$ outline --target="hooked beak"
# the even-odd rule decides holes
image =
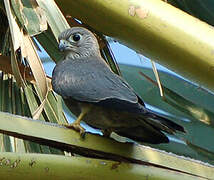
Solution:
[[[59,49],[61,52],[65,51],[69,46],[70,48],[70,45],[68,41],[61,39],[59,42]]]

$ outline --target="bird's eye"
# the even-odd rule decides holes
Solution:
[[[77,42],[81,39],[81,35],[79,34],[75,34],[72,36],[72,40],[76,42]]]

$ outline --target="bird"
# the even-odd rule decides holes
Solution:
[[[85,129],[81,126],[80,122],[83,121],[90,126],[94,128],[99,129],[103,132],[103,135],[109,137],[112,132],[138,142],[151,143],[151,144],[168,143],[169,139],[166,134],[175,134],[176,131],[185,132],[184,128],[180,125],[166,118],[147,108],[141,98],[125,80],[120,76],[114,73],[102,57],[100,52],[100,48],[97,39],[93,33],[87,29],[82,27],[72,27],[62,32],[58,37],[59,45],[59,49],[63,54],[64,57],[56,64],[52,74],[52,86],[54,91],[62,97],[66,105],[77,118],[73,123],[65,125],[66,127],[75,129],[77,131],[81,134],[85,134]]]

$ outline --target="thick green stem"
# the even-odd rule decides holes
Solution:
[[[198,180],[202,180],[205,178],[200,178],[196,176],[192,175],[184,174],[181,172],[174,172],[168,169],[164,169],[157,167],[152,167],[134,164],[116,162],[114,161],[95,159],[79,157],[68,157],[56,155],[35,154],[5,153],[0,153],[0,164],[1,162],[0,175],[1,179],[9,180],[30,179],[43,179],[47,180],[52,179],[60,179],[67,180],[67,179],[78,180],[82,179],[89,180],[101,180],[117,179],[130,180],[128,179],[139,180],[147,179],[154,180],[178,180],[182,178],[182,180],[193,180],[197,178]]]
[[[163,151],[157,150],[144,146],[130,144],[124,143],[120,143],[113,140],[95,135],[92,135],[87,133],[84,139],[80,137],[79,133],[73,130],[61,127],[56,124],[45,123],[42,121],[37,121],[6,113],[0,112],[0,132],[17,137],[47,145],[62,149],[67,151],[74,152],[77,154],[87,155],[87,156],[113,160],[123,162],[130,162],[136,164],[146,165],[150,167],[158,167],[162,169],[169,169],[175,172],[182,172],[182,174],[191,174],[202,177],[207,178],[213,177],[213,166],[204,163],[200,163],[191,159],[177,156]],[[57,167],[59,166],[53,163]]]

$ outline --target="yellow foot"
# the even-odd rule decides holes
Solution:
[[[80,132],[80,134],[82,137],[85,133],[85,129],[78,123],[74,123],[76,122],[73,123],[64,125],[65,127],[74,129],[75,130],[79,132]]]

